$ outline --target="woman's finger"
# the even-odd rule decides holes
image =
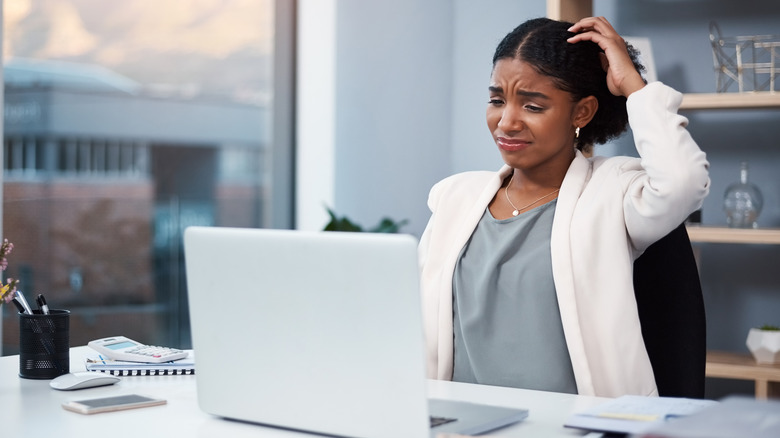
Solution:
[[[568,29],[571,32],[577,34],[569,38],[569,42],[576,42],[590,40],[599,43],[605,39],[610,40],[618,40],[622,41],[622,39],[609,22],[603,17],[591,17],[580,20]]]
[[[603,17],[588,17],[580,20],[568,29],[571,32],[577,33],[586,30],[595,30],[601,33],[616,33],[614,29],[608,21]]]

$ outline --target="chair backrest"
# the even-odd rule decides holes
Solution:
[[[704,390],[706,359],[706,324],[704,304],[698,269],[686,228],[683,224],[652,245],[634,262],[634,287],[644,342],[650,358],[660,396],[675,397],[704,398]]]

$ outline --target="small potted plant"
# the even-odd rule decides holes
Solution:
[[[746,342],[748,348],[758,363],[763,364],[771,364],[780,363],[780,327],[772,325],[764,325],[758,328],[751,328],[748,335]]]

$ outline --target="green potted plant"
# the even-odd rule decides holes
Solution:
[[[400,228],[406,224],[408,220],[395,221],[386,217],[381,220],[380,223],[372,228],[365,230],[359,225],[349,220],[346,216],[338,217],[331,209],[326,207],[331,219],[329,223],[325,226],[324,231],[364,232],[381,233],[395,233],[399,232]]]
[[[750,329],[746,342],[748,348],[758,363],[763,364],[771,364],[780,363],[780,327],[766,324],[760,327]]]

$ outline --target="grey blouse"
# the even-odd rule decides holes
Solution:
[[[453,281],[454,341],[454,381],[475,383],[568,393],[578,393],[564,336],[552,273],[550,238],[556,199],[548,203],[505,220],[495,220],[487,209],[467,244],[462,250],[456,266]]]

